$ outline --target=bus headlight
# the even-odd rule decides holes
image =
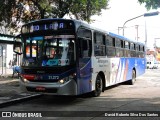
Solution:
[[[60,79],[62,80],[59,80],[59,83],[63,84],[65,82],[64,79]]]
[[[25,83],[29,82],[28,81],[27,79],[22,76],[20,76],[20,80],[24,82]]]
[[[63,84],[69,81],[70,80],[74,79],[76,77],[76,73],[72,74],[68,77],[66,77],[62,79],[61,78],[58,82],[62,84]]]
[[[23,80],[24,82],[28,82],[28,80],[24,78]]]
[[[59,82],[59,83],[63,84],[67,82],[68,80],[69,82],[69,77],[65,77],[67,78],[60,79]]]

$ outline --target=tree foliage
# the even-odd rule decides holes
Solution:
[[[62,18],[66,15],[70,16],[71,18],[75,18],[79,20],[83,20],[89,22],[91,22],[91,16],[94,15],[100,15],[102,9],[107,9],[108,3],[109,0],[0,0],[1,5],[0,8],[0,25],[8,28],[12,28],[16,29],[20,27],[21,23],[25,23],[34,20],[46,18]]]
[[[160,1],[158,0],[137,0],[141,3],[139,4],[145,3],[145,7],[149,10],[150,9],[156,9],[160,7]]]

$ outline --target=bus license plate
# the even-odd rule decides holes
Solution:
[[[44,87],[39,86],[35,88],[37,89],[35,90],[40,91],[45,91],[47,89]]]

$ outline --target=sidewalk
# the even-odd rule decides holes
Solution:
[[[21,98],[32,94],[25,93],[20,90],[19,83],[19,79],[17,73],[12,79],[12,72],[11,70],[7,72],[9,73],[3,76],[0,76],[0,104],[1,104],[8,101],[18,98]]]
[[[13,72],[13,68],[0,67],[0,77],[5,77],[12,76]]]

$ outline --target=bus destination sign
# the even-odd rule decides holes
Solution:
[[[32,24],[26,25],[22,27],[22,33],[30,33],[38,31],[50,30],[54,30],[67,29],[73,29],[73,23],[71,22],[53,22],[51,23],[45,23],[41,24],[43,23],[39,24]]]

